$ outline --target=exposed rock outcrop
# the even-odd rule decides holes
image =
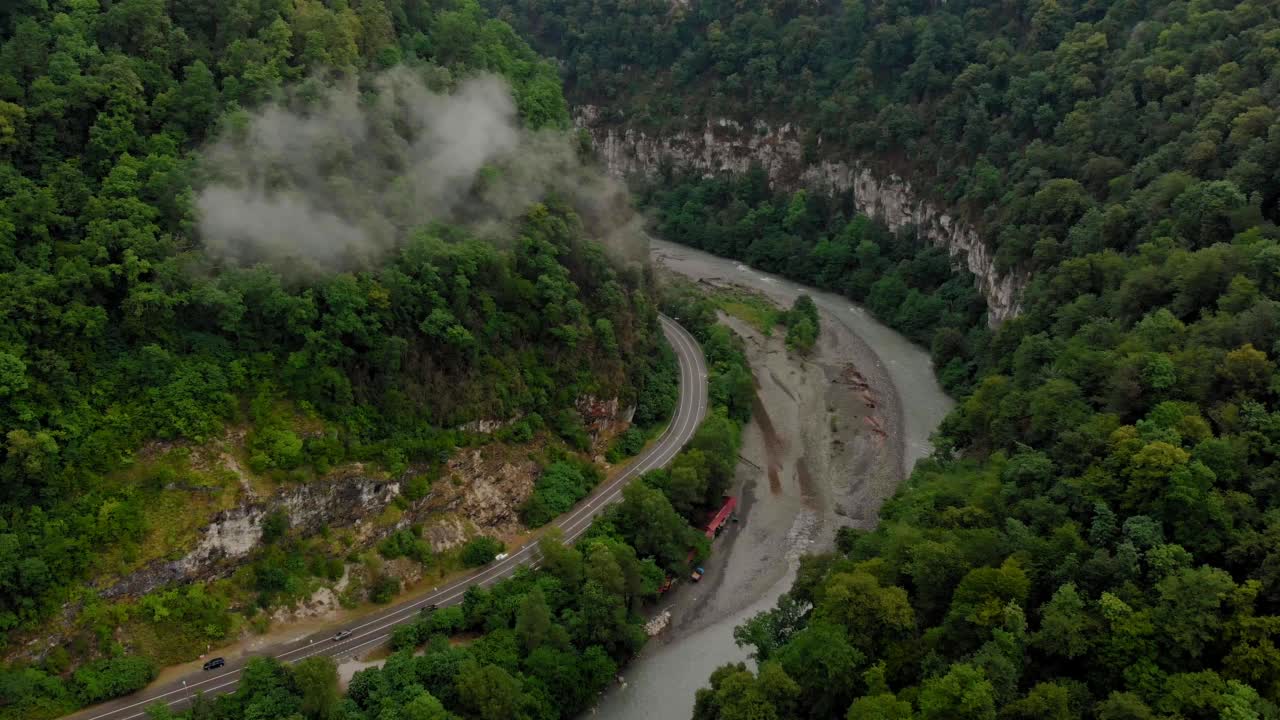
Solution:
[[[621,177],[654,174],[664,165],[711,174],[722,172],[743,173],[757,162],[768,174],[775,186],[785,189],[804,187],[827,192],[851,192],[860,209],[895,229],[913,226],[929,241],[948,250],[952,257],[975,276],[980,290],[986,298],[991,324],[997,324],[1019,313],[1019,296],[1028,279],[1021,273],[1001,274],[995,267],[994,254],[970,225],[959,220],[916,192],[909,181],[896,175],[879,173],[867,165],[852,161],[824,160],[805,162],[801,129],[789,124],[774,126],[759,120],[749,128],[729,118],[707,119],[701,130],[651,134],[604,120],[602,109],[586,104],[575,109],[575,122],[591,134],[595,149],[610,173]]]
[[[517,422],[521,419],[519,415],[508,419],[484,419],[476,420],[460,425],[457,429],[461,431],[479,434],[491,434],[510,426]]]
[[[356,474],[346,474],[285,488],[268,498],[249,502],[219,513],[203,530],[196,546],[178,560],[158,561],[130,574],[103,591],[102,595],[109,598],[140,595],[171,583],[197,581],[226,576],[261,543],[265,519],[277,511],[283,511],[289,519],[290,532],[309,536],[324,527],[355,527],[359,538],[369,540],[380,531],[371,524],[360,523],[364,518],[378,515],[401,492],[399,483],[366,477]]]
[[[624,408],[618,398],[603,399],[590,395],[585,395],[576,399],[575,406],[584,421],[587,431],[591,437],[593,455],[601,453],[612,439],[626,430],[629,426],[635,411],[635,406]]]
[[[424,535],[434,550],[443,551],[461,545],[477,530],[500,537],[518,534],[523,529],[519,517],[519,510],[532,494],[540,470],[538,464],[515,448],[508,448],[506,452],[486,452],[487,447],[460,450],[447,462],[444,476],[434,484],[431,492],[422,504],[421,514],[431,516],[424,526]]]
[[[419,522],[432,549],[443,551],[460,545],[477,532],[503,537],[516,535],[524,530],[518,511],[532,494],[540,469],[529,447],[495,443],[461,450],[450,459],[426,496],[408,503],[402,499],[396,504],[402,511],[383,522],[375,522],[402,493],[402,482],[372,477],[358,464],[309,483],[284,485],[268,496],[245,493],[240,504],[217,514],[201,531],[197,542],[178,559],[154,561],[102,589],[101,594],[108,598],[139,596],[170,584],[209,580],[228,576],[261,544],[266,518],[279,511],[288,517],[290,534],[307,537],[325,528],[346,528],[358,548],[368,548],[395,530]],[[593,441],[592,453],[600,453],[610,440],[628,427],[635,408],[624,408],[619,398],[603,399],[583,395],[575,404]],[[489,433],[506,426],[512,421],[486,420],[467,426],[472,432]]]

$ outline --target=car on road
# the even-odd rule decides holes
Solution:
[[[352,634],[352,630],[341,630],[332,637],[332,641],[339,641],[343,640],[348,637]]]
[[[509,554],[505,552],[496,555],[494,559],[496,561],[500,561],[504,560],[508,558]]]
[[[204,671],[208,671],[223,667],[225,664],[225,659],[221,657],[217,657],[209,660],[203,664],[202,668]]]

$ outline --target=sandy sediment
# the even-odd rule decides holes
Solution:
[[[742,338],[757,388],[752,420],[744,430],[742,452],[734,487],[741,500],[740,522],[717,539],[704,581],[672,596],[673,630],[667,637],[688,633],[745,607],[782,579],[804,553],[829,547],[836,529],[842,525],[872,527],[880,504],[901,478],[901,448],[885,428],[896,427],[896,399],[870,351],[831,317],[823,317],[819,342],[808,357],[786,350],[782,328],[766,336],[741,320],[722,314],[720,320]]]
[[[697,250],[653,239],[651,252],[657,266],[703,284],[745,288],[762,293],[781,306],[789,307],[799,293],[811,294],[820,310],[821,332],[815,353],[807,360],[787,355],[781,335],[746,341],[758,391],[756,416],[746,430],[736,486],[743,502],[740,519],[715,541],[705,580],[698,584],[682,583],[658,608],[673,610],[673,626],[653,640],[625,670],[628,685],[608,692],[598,708],[600,715],[619,720],[644,720],[655,717],[689,717],[696,691],[715,668],[724,663],[748,660],[747,650],[734,644],[733,627],[771,607],[789,586],[800,554],[828,550],[836,528],[847,525],[864,528],[875,526],[881,505],[894,491],[908,468],[931,451],[929,437],[953,403],[939,387],[927,352],[880,323],[848,299],[811,288]],[[735,329],[751,335],[752,329],[737,325]]]

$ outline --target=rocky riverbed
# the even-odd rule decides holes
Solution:
[[[672,612],[672,623],[624,671],[625,683],[605,695],[595,712],[612,720],[689,717],[696,691],[718,665],[747,659],[747,652],[733,644],[732,629],[755,613],[770,608],[791,583],[800,555],[829,548],[839,526],[874,527],[881,504],[891,495],[915,461],[929,452],[928,438],[952,404],[935,379],[927,351],[875,321],[866,311],[838,296],[819,292],[729,260],[653,239],[652,256],[659,267],[708,286],[755,290],[785,308],[801,293],[811,294],[819,308],[822,327],[819,343],[808,358],[786,351],[781,330],[768,337],[732,317],[724,321],[744,339],[758,390],[753,421],[747,426],[735,486],[741,499],[740,520],[717,538],[704,581],[679,585],[662,609]]]

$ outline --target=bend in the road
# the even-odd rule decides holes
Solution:
[[[681,374],[678,406],[660,439],[639,455],[620,473],[598,487],[572,510],[556,520],[553,525],[563,531],[566,542],[574,540],[587,530],[592,520],[610,504],[618,500],[627,484],[648,471],[662,467],[672,460],[692,437],[707,410],[707,374],[704,356],[695,339],[674,320],[660,315],[662,329],[678,358]],[[471,586],[483,587],[510,576],[522,565],[537,564],[537,543],[530,541],[511,553],[505,560],[494,562],[430,594],[371,615],[363,623],[347,628],[353,634],[335,643],[322,633],[279,646],[264,655],[292,664],[313,655],[346,656],[387,641],[393,628],[414,618],[422,607],[455,605]],[[146,707],[159,702],[177,710],[187,705],[197,693],[207,696],[233,692],[238,682],[244,663],[254,655],[236,660],[221,672],[212,675],[197,671],[170,683],[77,712],[63,720],[135,720],[144,716]]]

